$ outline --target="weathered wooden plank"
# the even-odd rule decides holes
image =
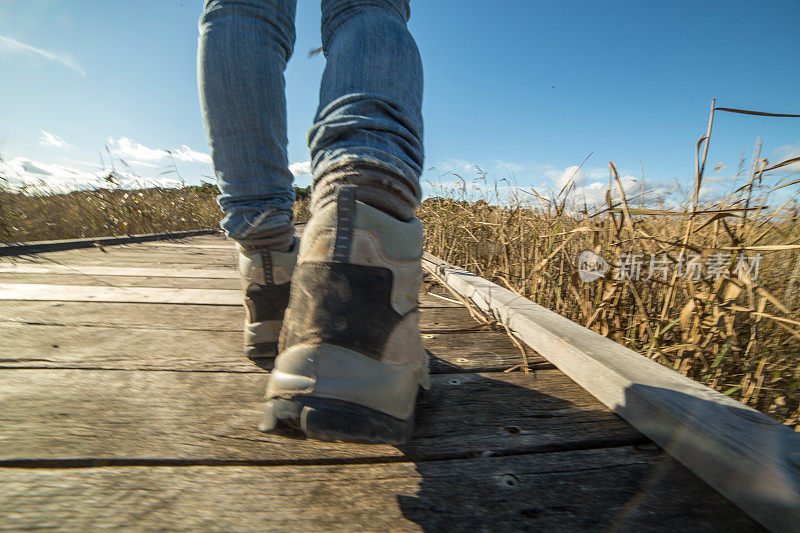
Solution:
[[[82,302],[152,303],[189,305],[240,305],[242,301],[242,293],[240,289],[182,288],[138,286],[105,285],[97,284],[93,285],[83,284],[76,285],[37,283],[0,283],[0,300]],[[452,303],[432,295],[425,298],[426,302],[433,304],[437,307],[451,307]]]
[[[259,366],[242,355],[242,332],[137,328],[125,330],[105,327],[25,325],[17,323],[0,322],[0,368],[80,368],[110,370],[147,370],[257,372],[263,371]],[[466,332],[468,333],[425,334],[424,342],[431,355],[431,370],[435,373],[502,371],[522,362],[520,352],[505,335],[494,332]],[[536,355],[528,355],[532,368],[550,368],[551,364]]]
[[[116,258],[133,258],[137,256],[154,257],[157,262],[163,258],[170,258],[174,259],[198,257],[223,258],[227,260],[233,260],[238,256],[235,247],[229,245],[222,248],[188,247],[181,247],[147,246],[134,244],[129,245],[102,247],[96,247],[65,250],[34,255],[32,257],[59,259],[61,263],[70,263],[70,259]],[[125,265],[121,262],[120,266]],[[5,258],[9,260],[14,258]]]
[[[138,248],[143,249],[153,248],[157,247],[171,249],[180,249],[182,248],[193,249],[224,250],[228,251],[236,249],[233,243],[219,244],[187,243],[159,242],[153,242],[151,243],[145,243],[138,245]]]
[[[42,264],[53,263],[74,266],[112,266],[141,267],[150,268],[154,267],[183,268],[235,268],[236,258],[233,251],[227,252],[219,250],[163,251],[156,249],[151,250],[108,248],[103,250],[91,249],[70,250],[39,255],[29,255],[18,257],[5,258],[2,263],[6,264],[17,263],[24,261],[30,264]]]
[[[113,258],[105,257],[89,258],[81,260],[67,260],[59,258],[54,258],[58,263],[76,267],[87,267],[94,266],[117,267],[122,264],[132,268],[188,269],[203,270],[209,269],[211,270],[232,269],[235,273],[236,265],[233,260],[218,260],[214,258],[189,258],[182,261],[173,261],[168,258],[164,260],[156,260],[145,255],[138,255],[130,258]],[[45,259],[26,255],[26,259],[30,257],[33,259],[27,264],[46,264],[50,262],[51,255]],[[2,264],[20,263],[20,259],[15,257],[13,261],[0,262]]]
[[[328,531],[332,530],[415,531],[760,531],[758,525],[662,452],[648,447],[624,447],[609,449],[412,463],[288,466],[111,467],[67,469],[0,469],[0,510],[3,526],[14,530],[47,529],[78,531],[105,529],[191,531]]]
[[[223,244],[231,244],[233,241],[224,236],[221,231],[220,232],[212,234],[177,239],[167,242],[190,243]],[[155,244],[163,241],[151,241],[147,244]]]
[[[185,270],[162,268],[143,269],[108,267],[83,267],[76,269],[55,265],[51,268],[46,265],[5,269],[0,264],[0,284],[17,284],[72,285],[91,287],[99,286],[112,287],[144,287],[182,289],[207,289],[240,290],[241,284],[237,270],[232,269],[220,270],[189,269]],[[420,307],[463,307],[459,302],[442,298],[435,294],[420,294]],[[115,274],[114,270],[121,271]]]
[[[794,529],[800,521],[800,435],[773,419],[692,380],[489,281],[426,254],[423,263],[426,268],[436,273],[450,286],[504,323],[519,337],[605,404],[659,444],[703,479],[768,528],[778,531]]]
[[[240,282],[236,280],[215,279],[201,278],[196,279],[186,278],[147,278],[118,276],[112,277],[85,277],[81,275],[71,279],[65,279],[63,285],[69,285],[119,287],[146,287],[180,289],[198,289],[202,288],[235,291],[240,291]],[[419,308],[447,308],[464,309],[460,303],[447,301],[430,294],[419,294]],[[0,317],[5,314],[3,310],[11,310],[29,303],[34,306],[39,302],[50,305],[52,301],[62,301],[60,300],[11,300],[0,303]],[[63,279],[46,279],[46,284],[54,285]],[[57,278],[69,278],[69,276],[59,274]],[[0,273],[0,283],[4,283],[3,277]],[[75,302],[68,302],[64,305],[70,305]],[[52,276],[47,273],[42,276]],[[96,302],[86,302],[91,304]]]
[[[173,243],[165,242],[152,244],[146,243],[109,247],[99,250],[105,257],[116,256],[123,256],[132,257],[138,255],[145,257],[173,257],[181,255],[194,256],[205,256],[227,260],[234,260],[237,256],[237,248],[232,244],[215,244]],[[86,254],[95,254],[90,250],[72,250],[70,251],[58,252],[58,257],[82,257]]]
[[[34,284],[127,287],[171,288],[240,290],[241,286],[240,280],[232,276],[226,278],[190,277],[114,276],[61,273],[57,274],[39,273],[21,273],[3,272],[0,268],[0,284],[17,284],[21,283]]]
[[[0,305],[0,321],[52,325],[86,325],[130,328],[241,331],[244,318],[244,309],[241,303],[226,305],[193,305],[141,303],[97,302],[2,301]],[[423,332],[431,333],[456,330],[471,330],[480,327],[464,308],[424,307],[420,307],[420,322]]]
[[[0,300],[29,300],[71,302],[102,302],[145,303],[213,305],[239,305],[242,301],[242,292],[237,289],[207,289],[115,286],[103,285],[70,285],[46,283],[0,283]],[[447,300],[430,296],[427,301],[447,302]]]
[[[26,253],[37,253],[71,249],[92,247],[98,244],[106,246],[137,242],[184,238],[196,235],[205,235],[219,232],[214,228],[163,233],[146,234],[123,236],[113,236],[76,239],[41,241],[26,243],[16,243],[0,244],[0,256],[15,255]]]
[[[260,418],[267,375],[245,373],[65,370],[4,370],[0,371],[0,462],[47,459],[52,460],[108,459],[311,461],[362,458],[384,459],[404,455],[415,458],[470,456],[488,451],[510,453],[609,446],[644,442],[642,436],[558,371],[542,370],[532,373],[442,374],[432,376],[433,388],[426,403],[419,410],[414,439],[401,449],[384,445],[356,445],[299,440],[293,433],[288,436],[261,433],[256,427]]]
[[[55,301],[149,303],[215,305],[241,305],[242,297],[241,291],[214,289],[184,289],[137,287],[120,287],[46,284],[14,284],[0,283],[0,300],[32,300]]]
[[[82,274],[88,276],[114,277],[118,276],[135,277],[197,278],[204,279],[218,278],[223,279],[239,279],[239,274],[236,268],[213,269],[205,268],[188,268],[184,269],[166,268],[137,268],[124,266],[68,265],[57,264],[46,262],[31,262],[18,260],[14,262],[0,262],[0,273],[35,274]]]

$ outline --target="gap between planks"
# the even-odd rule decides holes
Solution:
[[[43,274],[83,274],[89,276],[126,276],[149,277],[192,278],[239,279],[240,275],[235,268],[221,269],[195,268],[183,268],[129,267],[77,265],[6,263],[0,263],[0,273]]]
[[[651,447],[623,447],[594,450],[464,460],[350,465],[253,467],[249,466],[202,467],[110,467],[63,470],[0,469],[0,489],[6,497],[0,502],[0,512],[15,529],[46,528],[85,530],[102,526],[107,528],[189,530],[262,530],[266,525],[284,530],[448,530],[618,530],[718,528],[727,531],[755,531],[757,526],[706,486],[697,483],[689,472]]]
[[[0,368],[72,369],[146,371],[264,372],[268,361],[255,362],[243,357],[241,331],[221,331],[144,328],[128,328],[122,336],[119,328],[102,326],[65,326],[21,324],[10,322],[0,324]],[[502,332],[483,331],[461,333],[423,334],[423,343],[430,353],[432,373],[447,373],[503,371],[521,363],[521,355]],[[552,368],[551,364],[536,355],[529,355],[535,369]]]
[[[486,453],[509,454],[647,443],[643,436],[556,370],[543,370],[533,374],[509,373],[440,374],[432,376],[433,388],[419,403],[417,424],[411,441],[403,446],[331,443],[301,439],[291,430],[280,434],[259,432],[256,426],[262,414],[266,375],[244,374],[61,370],[0,370],[0,405],[0,423],[3,445],[0,449],[0,460],[7,462],[88,459],[107,460],[246,461],[311,462],[372,457],[449,458],[458,456],[469,457]]]

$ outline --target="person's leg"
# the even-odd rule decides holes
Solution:
[[[251,357],[269,357],[275,355],[279,331],[289,296],[289,283],[296,260],[297,250],[292,222],[292,209],[295,198],[291,174],[288,170],[284,71],[294,45],[295,0],[207,0],[199,24],[198,75],[201,104],[218,185],[221,191],[218,201],[225,215],[221,225],[227,235],[239,243],[239,265],[244,284],[247,315],[245,323],[245,353]]]
[[[420,197],[419,177],[423,166],[422,67],[417,45],[405,24],[410,14],[408,0],[322,0],[322,43],[327,62],[321,85],[319,108],[308,138],[312,161],[312,172],[315,178],[314,206],[321,206],[332,197],[336,185],[347,183],[356,185],[358,199],[402,220],[412,219]]]
[[[201,104],[215,172],[221,193],[218,200],[225,216],[220,225],[230,238],[275,250],[287,250],[293,241],[292,209],[295,196],[292,184],[293,178],[288,169],[284,70],[293,50],[295,37],[294,22],[296,0],[207,0],[199,24],[198,75]]]
[[[419,177],[422,165],[422,122],[420,114],[422,74],[418,50],[406,27],[408,8],[406,0],[323,0],[323,44],[328,60],[322,83],[320,109],[309,136],[315,182],[311,219],[304,230],[288,309],[281,333],[280,350],[268,387],[263,430],[271,430],[279,421],[299,427],[307,436],[322,439],[401,443],[410,437],[418,388],[429,386],[427,358],[419,333],[417,301],[421,278],[422,224],[413,214],[419,198]]]

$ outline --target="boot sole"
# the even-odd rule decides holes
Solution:
[[[277,342],[272,342],[270,343],[265,343],[247,346],[244,347],[244,355],[251,359],[274,359],[278,353]]]
[[[264,418],[260,427],[261,431],[271,431],[279,422],[300,430],[309,438],[355,442],[379,442],[397,444],[406,442],[411,435],[415,409],[420,387],[429,388],[427,366],[414,368],[410,365],[383,363],[343,347],[328,344],[316,345],[305,344],[292,346],[279,355],[270,374]]]
[[[381,443],[399,445],[406,443],[412,435],[414,422],[414,413],[407,419],[401,419],[357,404],[335,399],[298,395],[291,398],[273,398],[267,402],[263,421],[259,427],[261,431],[268,432],[274,429],[278,422],[301,431],[309,438],[325,441],[333,441],[363,443]]]

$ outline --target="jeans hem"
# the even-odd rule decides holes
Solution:
[[[350,166],[354,168],[374,166],[391,176],[395,176],[405,181],[414,192],[417,197],[421,196],[418,174],[403,162],[383,153],[375,152],[374,155],[354,154],[335,155],[331,160],[315,165],[313,169],[314,183],[324,178],[325,175],[335,172],[341,168]]]
[[[239,241],[258,239],[261,235],[274,232],[274,230],[285,226],[293,226],[292,217],[284,210],[271,209],[260,214],[249,220],[247,218],[241,219],[237,223],[231,224],[230,215],[225,218],[219,225],[224,230],[227,237]]]

